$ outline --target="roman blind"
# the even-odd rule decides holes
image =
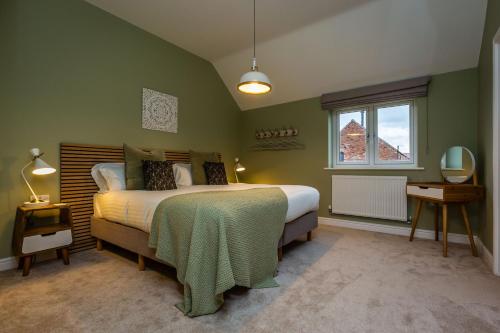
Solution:
[[[324,110],[331,110],[362,105],[413,98],[427,96],[428,90],[428,86],[431,79],[429,75],[424,77],[414,78],[405,80],[381,84],[353,89],[337,92],[328,93],[321,96],[321,105]]]

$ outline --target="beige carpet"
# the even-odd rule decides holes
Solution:
[[[120,255],[108,251],[98,252],[94,250],[72,255],[70,266],[64,266],[58,261],[48,261],[35,264],[30,275],[24,279],[16,270],[0,273],[0,332],[233,332],[492,332],[500,332],[500,278],[493,276],[480,260],[471,256],[468,247],[451,244],[448,258],[441,257],[441,242],[418,240],[411,243],[404,237],[327,227],[320,227],[311,243],[298,242],[288,247],[277,278],[282,287],[257,290],[236,289],[227,293],[225,305],[218,313],[193,319],[186,317],[173,306],[181,300],[181,288],[174,278],[174,270],[150,263],[146,272],[137,271],[133,257]]]

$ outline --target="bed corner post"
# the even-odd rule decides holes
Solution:
[[[102,251],[103,249],[103,247],[102,240],[98,239],[96,239],[96,247],[97,251]]]
[[[138,254],[138,270],[140,271],[144,271],[145,269],[145,265],[144,256],[140,254]]]

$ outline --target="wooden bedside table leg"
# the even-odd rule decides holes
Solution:
[[[468,217],[467,211],[464,203],[461,206],[461,210],[463,217],[465,225],[467,231],[470,244],[472,253],[472,255],[477,257],[478,255],[473,236]]]
[[[434,227],[435,231],[435,241],[439,241],[439,206],[437,203],[435,206]]]
[[[412,241],[414,237],[415,230],[420,216],[422,205],[422,201],[418,199],[417,200],[417,205],[415,217],[413,221],[412,222],[412,227],[410,237],[410,239],[408,240]]]
[[[310,232],[307,232],[307,241],[311,241],[312,239],[312,231],[308,231]]]
[[[32,256],[31,255],[23,257],[23,276],[25,276],[29,275],[31,266],[32,258]]]
[[[65,265],[69,265],[70,261],[69,263],[69,253],[68,248],[62,248],[61,251],[64,264]]]
[[[445,203],[443,206],[443,223],[442,221],[443,227],[443,256],[446,257],[447,257],[447,225],[448,211],[448,207]]]

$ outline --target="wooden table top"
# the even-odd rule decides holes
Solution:
[[[44,210],[57,209],[70,207],[70,205],[63,203],[57,203],[55,204],[51,204],[43,206],[36,206],[32,207],[26,206],[19,206],[18,209],[24,211],[24,212],[33,211],[39,211]]]

